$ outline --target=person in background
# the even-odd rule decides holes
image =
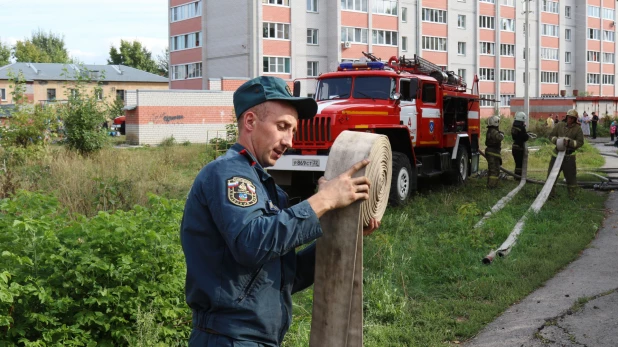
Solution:
[[[551,142],[557,144],[559,138],[564,138],[566,150],[565,156],[560,169],[564,174],[566,180],[569,197],[572,201],[574,199],[577,191],[576,164],[576,156],[574,152],[584,144],[584,137],[580,126],[577,121],[578,117],[578,112],[574,109],[567,111],[567,123],[562,122],[553,128],[549,135]],[[548,177],[553,167],[558,153],[557,146],[552,152],[548,170]],[[550,196],[551,197],[555,196],[553,187]]]
[[[592,139],[596,139],[597,135],[597,124],[599,120],[599,118],[596,113],[597,112],[592,112],[591,124],[592,130]]]
[[[554,117],[554,125],[558,124],[560,122],[559,117],[559,116],[557,113]],[[566,121],[566,116],[565,119]]]
[[[488,178],[487,187],[490,189],[496,188],[498,184],[498,180],[500,171],[500,167],[502,163],[501,152],[501,143],[504,138],[504,133],[499,130],[500,116],[494,115],[487,120],[488,128],[486,135],[486,149],[485,153],[488,164]]]
[[[616,121],[612,121],[611,125],[610,126],[610,133],[611,141],[613,142],[616,135],[617,126],[616,125]]]
[[[513,157],[515,162],[515,174],[521,176],[523,163],[524,151],[525,142],[529,140],[529,136],[526,130],[526,116],[524,112],[517,112],[514,118],[514,122],[511,129],[511,134],[513,139],[512,152]],[[551,122],[553,128],[553,120],[550,118],[547,119]]]
[[[546,124],[547,122],[547,127],[551,129],[554,125],[554,121],[553,116],[551,113],[547,119]],[[524,115],[525,117],[525,112]]]
[[[584,110],[584,112],[580,120],[581,128],[582,131],[584,136],[586,137],[590,136],[590,117]]]
[[[365,177],[352,177],[356,172],[368,164],[367,160],[356,163],[347,172],[330,180],[319,179],[317,193],[294,206],[289,206],[287,194],[279,187],[265,169],[275,163],[292,144],[292,140],[297,128],[298,119],[311,119],[317,112],[317,102],[310,98],[293,97],[285,81],[277,77],[261,76],[248,81],[239,87],[232,96],[239,129],[238,141],[224,155],[209,163],[198,174],[188,195],[180,228],[180,238],[187,265],[185,290],[186,300],[193,312],[193,328],[189,340],[189,346],[280,346],[292,320],[292,294],[311,286],[314,280],[315,243],[296,253],[296,248],[323,236],[319,218],[328,211],[347,206],[356,201],[368,199],[370,181]],[[374,230],[379,226],[379,221],[372,219],[368,228]]]

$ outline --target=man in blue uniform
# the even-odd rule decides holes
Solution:
[[[189,346],[279,346],[291,322],[292,314],[291,295],[313,284],[315,259],[315,243],[297,253],[295,248],[322,236],[322,231],[318,218],[328,211],[346,206],[358,200],[368,199],[369,182],[366,177],[351,178],[353,174],[368,164],[367,160],[357,163],[345,173],[329,181],[320,178],[317,194],[292,207],[288,206],[287,196],[264,169],[274,164],[291,145],[298,119],[312,118],[318,109],[314,99],[293,97],[286,83],[278,78],[262,76],[249,81],[238,88],[233,97],[239,132],[238,142],[223,156],[205,166],[197,176],[188,197],[181,226],[181,240],[187,263],[186,299],[193,312],[193,329],[189,342]],[[380,223],[373,219],[369,229],[376,229]]]

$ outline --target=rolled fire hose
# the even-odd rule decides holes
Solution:
[[[496,253],[500,256],[505,256],[509,253],[516,242],[518,237],[523,230],[527,217],[530,212],[538,212],[547,200],[557,178],[560,172],[566,149],[563,138],[559,138],[556,143],[556,147],[558,150],[558,154],[548,177],[540,193],[526,212],[517,223],[507,238],[497,250],[493,250],[481,260],[485,264],[489,264],[494,260]]]
[[[367,176],[371,183],[369,200],[354,203],[344,208],[327,212],[320,220],[324,235],[317,240],[313,309],[309,346],[314,347],[334,346],[341,347],[359,347],[363,345],[363,298],[362,294],[363,268],[363,228],[368,225],[371,218],[381,219],[386,209],[391,182],[392,156],[389,142],[386,136],[367,133],[344,131],[337,138],[332,147],[324,176],[328,179],[332,179],[346,171],[354,164],[366,158],[370,160],[369,165],[359,171],[354,177]]]

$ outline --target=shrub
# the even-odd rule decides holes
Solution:
[[[20,191],[11,199],[0,200],[0,340],[0,345],[70,345],[75,346],[94,345],[109,346],[124,345],[138,337],[152,345],[161,344],[167,346],[184,345],[190,332],[191,316],[183,295],[185,267],[183,255],[180,249],[178,228],[182,211],[181,202],[152,196],[149,207],[136,206],[132,212],[101,213],[90,219],[83,217],[73,223],[54,198],[42,194]]]

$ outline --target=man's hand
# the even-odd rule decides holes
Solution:
[[[318,180],[318,192],[307,200],[319,218],[326,212],[330,210],[347,206],[358,200],[368,200],[370,183],[366,176],[353,178],[352,176],[361,169],[368,165],[369,161],[366,159],[355,164],[345,172],[329,181],[323,177]]]
[[[371,219],[370,220],[369,225],[363,229],[363,236],[365,236],[369,235],[379,228],[382,222],[373,218]]]

